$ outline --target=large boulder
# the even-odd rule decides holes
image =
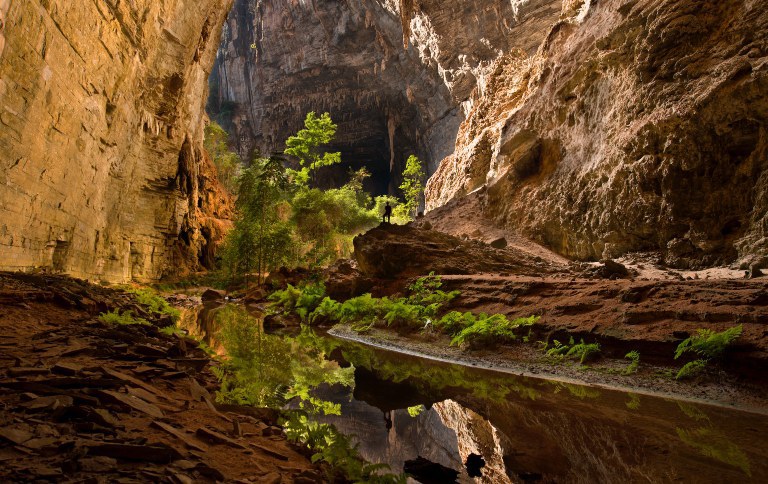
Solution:
[[[369,277],[389,279],[410,277],[427,274],[432,271],[443,274],[511,273],[523,275],[538,275],[555,272],[554,268],[542,267],[529,255],[509,250],[500,251],[480,242],[463,240],[456,237],[432,230],[425,230],[412,225],[382,225],[354,239],[355,259],[362,274]]]

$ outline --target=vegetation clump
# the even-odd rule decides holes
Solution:
[[[406,162],[406,166],[403,172],[403,181],[399,187],[402,191],[404,196],[405,202],[395,210],[395,215],[406,219],[411,220],[416,216],[424,190],[424,181],[426,177],[422,162],[415,155],[410,155]]]
[[[297,288],[291,285],[282,290],[276,291],[269,298],[277,308],[287,313],[297,314],[304,323],[339,323],[350,324],[353,330],[364,332],[378,325],[413,330],[430,330],[434,328],[452,337],[451,345],[490,346],[510,342],[518,338],[520,328],[530,328],[541,318],[537,316],[509,320],[503,315],[474,314],[470,312],[452,311],[440,316],[443,307],[460,295],[459,291],[443,291],[441,277],[432,273],[418,279],[408,287],[409,296],[397,298],[376,298],[367,293],[340,303],[326,296],[323,284],[308,284]]]
[[[640,354],[637,350],[633,350],[625,355],[625,358],[630,360],[629,364],[622,373],[624,375],[629,375],[637,372],[640,362]]]
[[[583,339],[577,344],[572,336],[566,345],[557,340],[553,340],[552,348],[547,344],[543,345],[548,357],[558,359],[578,359],[580,364],[583,364],[587,361],[597,356],[601,351],[599,343],[585,343]]]
[[[181,316],[181,312],[169,304],[167,300],[158,294],[153,289],[146,287],[137,288],[133,287],[126,287],[125,290],[135,296],[138,303],[143,306],[151,313],[161,317],[166,316],[174,323],[178,322]]]
[[[362,188],[370,174],[365,168],[349,173],[349,181],[339,188],[321,189],[318,174],[321,169],[341,163],[340,152],[327,153],[327,146],[333,139],[337,129],[327,112],[319,116],[312,112],[306,117],[303,129],[287,140],[285,154],[291,157],[293,164],[273,158],[254,158],[248,167],[239,170],[233,192],[237,194],[237,213],[233,230],[228,235],[221,251],[221,267],[230,283],[249,282],[249,275],[256,273],[256,283],[261,283],[263,275],[280,267],[321,267],[340,257],[348,256],[352,250],[352,238],[376,226],[387,202],[395,209],[395,222],[406,222],[408,217],[398,216],[399,201],[392,196],[373,197]]]
[[[540,316],[532,316],[525,318],[520,318],[510,321],[503,315],[499,314],[489,315],[482,313],[476,317],[461,317],[465,321],[471,321],[471,324],[465,327],[452,338],[451,345],[462,345],[467,343],[473,346],[491,346],[502,343],[514,341],[517,337],[517,330],[531,326],[539,320]]]
[[[678,380],[690,378],[699,374],[705,369],[710,361],[721,358],[728,346],[741,336],[743,329],[741,324],[721,332],[716,332],[710,329],[701,329],[697,330],[697,334],[690,337],[681,342],[676,349],[674,358],[677,359],[689,352],[697,354],[700,358],[687,363],[680,369],[675,377]]]
[[[242,161],[239,155],[233,152],[229,149],[229,135],[217,122],[212,122],[205,128],[204,147],[209,154],[217,170],[218,178],[227,190],[231,193],[236,193],[237,189],[238,177],[242,168]]]
[[[106,324],[122,326],[139,325],[151,325],[146,319],[134,316],[132,311],[128,310],[121,313],[117,308],[112,311],[100,314],[99,320]]]

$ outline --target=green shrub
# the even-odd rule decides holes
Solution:
[[[151,325],[148,321],[142,318],[134,317],[132,311],[130,310],[120,313],[118,309],[105,313],[100,313],[99,320],[106,324],[126,326],[131,325]]]
[[[719,358],[730,344],[741,336],[742,332],[742,324],[718,333],[708,329],[701,329],[697,330],[697,335],[689,337],[678,345],[675,354],[675,359],[677,359],[685,353],[689,351],[693,351],[700,356],[707,358]]]
[[[426,410],[426,408],[423,404],[419,404],[419,405],[412,406],[407,408],[407,411],[410,417],[414,418],[417,417]]]

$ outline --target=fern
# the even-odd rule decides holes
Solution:
[[[386,321],[388,326],[392,326],[399,327],[403,326],[408,327],[422,327],[422,313],[424,312],[424,308],[404,302],[403,300],[393,301],[387,308],[387,311],[383,319]]]
[[[511,341],[517,338],[516,330],[522,327],[526,327],[535,323],[540,318],[537,316],[533,316],[526,318],[519,318],[510,322],[504,315],[498,314],[488,316],[482,312],[471,326],[466,327],[452,338],[451,345],[461,345],[465,343],[470,343],[474,345],[481,345],[486,344],[491,345]]]
[[[341,318],[340,313],[341,304],[334,300],[328,297],[325,297],[309,316],[309,322],[313,324],[318,321],[326,320],[327,321],[337,321]]]
[[[297,288],[290,284],[287,285],[286,289],[275,291],[268,299],[274,303],[274,306],[282,308],[284,312],[294,313],[300,317],[302,321],[308,321],[311,313],[318,307],[325,296],[325,286],[321,283],[315,284],[307,284]]]
[[[637,350],[633,350],[626,354],[624,357],[630,360],[629,364],[622,373],[624,375],[629,375],[638,371],[640,360],[640,354]]]
[[[296,303],[301,295],[301,290],[288,283],[286,289],[282,290],[278,290],[269,296],[268,300],[273,301],[275,306],[281,307],[286,311],[292,311],[296,308]]]
[[[447,292],[440,290],[442,283],[440,276],[436,276],[433,271],[427,276],[419,278],[415,283],[409,286],[410,295],[408,299],[409,303],[426,307],[431,305],[436,304],[436,309],[456,298],[460,293],[460,291],[455,291]]]
[[[600,352],[600,346],[598,343],[594,343],[586,344],[582,338],[579,344],[573,346],[569,349],[565,355],[567,357],[571,357],[578,358],[580,364],[582,364],[589,359]]]
[[[553,340],[552,347],[546,351],[546,356],[556,358],[561,358],[565,356],[574,342],[573,338],[571,336],[569,344],[564,344],[557,340]]]
[[[118,309],[116,309],[110,312],[100,314],[99,320],[106,324],[123,326],[136,325],[151,325],[148,321],[142,318],[134,317],[132,311],[130,310],[120,313]]]
[[[181,313],[179,310],[173,307],[162,297],[149,287],[140,288],[126,287],[126,291],[135,295],[138,303],[146,307],[152,313],[169,316],[175,324],[180,319]]]
[[[702,357],[684,365],[676,374],[675,379],[680,380],[693,377],[701,373],[706,367],[710,360],[720,358],[730,344],[741,336],[743,328],[741,324],[721,332],[715,332],[709,329],[701,329],[697,330],[697,334],[688,338],[679,344],[675,352],[674,358],[677,359],[687,352],[693,352]]]
[[[697,335],[689,337],[678,345],[675,354],[675,359],[677,359],[685,353],[689,351],[693,351],[700,356],[707,358],[719,358],[730,344],[741,336],[743,328],[741,324],[740,325],[730,328],[722,332],[715,332],[709,329],[701,329],[697,330]]]
[[[675,377],[676,380],[679,380],[691,378],[699,374],[706,368],[707,364],[707,360],[703,359],[697,359],[686,364],[679,370]]]
[[[435,322],[435,327],[441,331],[451,336],[454,336],[466,328],[473,325],[476,321],[476,317],[470,312],[451,311]]]

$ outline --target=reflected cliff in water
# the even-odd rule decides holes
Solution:
[[[247,391],[265,398],[242,395],[244,403],[316,409],[316,420],[331,424],[343,433],[356,438],[361,456],[371,462],[389,464],[396,473],[410,466],[422,482],[445,482],[445,475],[435,477],[440,469],[454,469],[458,482],[739,482],[768,482],[768,448],[765,435],[768,425],[767,416],[716,407],[525,377],[428,360],[364,346],[305,329],[294,335],[263,334],[259,321],[236,306],[202,311],[195,323],[187,321],[190,331],[205,337],[210,346],[237,352],[234,359],[251,358],[252,364],[244,375]],[[256,343],[242,348],[222,340],[234,337],[227,325],[234,319],[240,327],[257,328]],[[434,466],[415,466],[416,459]]]

